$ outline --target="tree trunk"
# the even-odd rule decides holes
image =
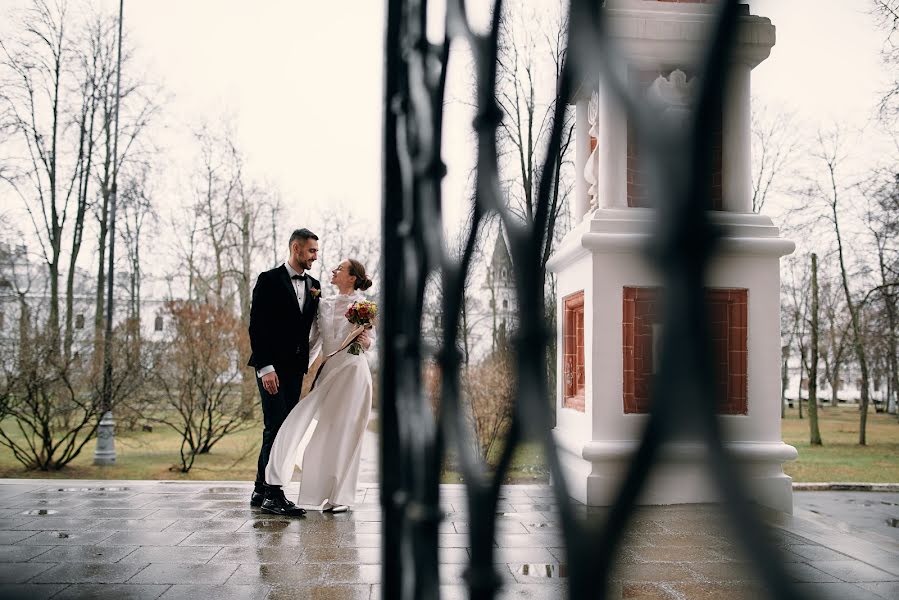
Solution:
[[[812,290],[810,334],[811,338],[809,373],[809,397],[808,408],[810,432],[810,445],[822,445],[817,416],[817,369],[819,357],[818,344],[818,331],[819,325],[818,314],[819,304],[817,270],[817,254],[811,253],[811,286]]]
[[[802,382],[803,376],[805,372],[805,362],[804,353],[800,346],[800,351],[802,358],[800,362],[799,383],[797,396],[798,414],[798,419],[803,419],[802,400]]]
[[[835,362],[831,370],[832,378],[830,381],[831,389],[831,406],[836,407],[839,405],[838,396],[838,390],[840,383],[839,374],[840,370],[840,366],[839,362]]]
[[[789,344],[782,346],[781,382],[782,384],[781,391],[781,418],[785,418],[786,401],[786,397],[789,381],[788,362],[790,354],[790,347]]]
[[[869,377],[867,361],[858,316],[858,307],[854,304],[849,287],[849,280],[845,264],[836,199],[832,204],[832,215],[837,244],[841,281],[850,315],[853,335],[852,343],[861,372],[861,390],[859,433],[858,445],[866,445],[866,429],[869,400]]]
[[[895,294],[892,286],[887,285],[889,281],[887,271],[883,244],[878,242],[878,251],[879,267],[881,275],[881,283],[885,286],[882,291],[888,323],[887,342],[888,353],[887,360],[887,380],[888,378],[886,405],[888,411],[891,397],[895,399],[896,412],[899,413],[899,365],[897,365],[897,320]]]

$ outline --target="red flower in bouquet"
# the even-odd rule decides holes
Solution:
[[[366,328],[370,327],[378,312],[378,307],[374,302],[368,301],[355,301],[346,311],[345,316],[352,324]],[[359,342],[355,341],[350,344],[348,351],[350,354],[359,355],[362,351],[362,347]]]

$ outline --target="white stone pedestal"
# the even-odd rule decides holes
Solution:
[[[559,316],[564,312],[564,297],[584,291],[585,412],[563,407],[564,367],[560,350],[557,402],[557,426],[554,431],[571,496],[588,505],[607,505],[613,500],[623,473],[638,444],[649,415],[624,413],[623,293],[625,287],[655,287],[660,281],[643,257],[654,211],[640,208],[610,208],[597,210],[566,236],[548,266],[557,275]],[[706,285],[712,288],[738,288],[748,290],[747,367],[747,414],[721,416],[728,446],[745,470],[751,492],[758,502],[784,512],[792,512],[791,479],[783,473],[782,464],[796,457],[796,450],[782,442],[780,424],[780,379],[779,258],[794,251],[794,243],[783,239],[769,218],[761,215],[715,211],[708,214],[713,221],[725,227],[726,236],[713,263]],[[650,484],[639,501],[648,504],[665,504],[711,502],[719,499],[703,460],[706,450],[700,443],[673,443],[662,449],[664,463],[655,467]],[[559,349],[565,348],[561,326],[558,333]]]

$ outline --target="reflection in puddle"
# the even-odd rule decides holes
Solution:
[[[38,515],[42,516],[55,514],[59,511],[51,509],[31,509],[33,510],[28,510],[21,513],[21,514],[26,515]]]
[[[546,578],[567,578],[567,565],[563,564],[521,564],[514,570],[517,574],[529,577]]]
[[[234,487],[209,487],[204,490],[205,492],[210,493],[240,493],[244,491],[242,488]]]
[[[287,528],[291,523],[287,521],[267,520],[262,520],[260,521],[255,521],[252,526],[254,529],[277,530],[282,530]]]
[[[887,523],[890,527],[899,528],[899,519],[895,518],[887,518]]]

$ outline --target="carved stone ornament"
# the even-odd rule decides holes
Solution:
[[[595,210],[598,206],[598,191],[597,182],[598,161],[599,143],[593,148],[586,162],[583,175],[588,185],[587,193],[589,200],[590,210]],[[587,116],[589,127],[588,133],[590,137],[598,140],[599,131],[598,124],[598,108],[599,100],[598,93],[595,89],[591,94],[591,98],[588,107]]]
[[[647,98],[653,104],[659,107],[664,115],[671,118],[675,123],[686,125],[694,100],[696,91],[699,87],[698,78],[694,77],[688,80],[686,73],[676,68],[667,78],[661,75],[654,80],[647,91]]]

